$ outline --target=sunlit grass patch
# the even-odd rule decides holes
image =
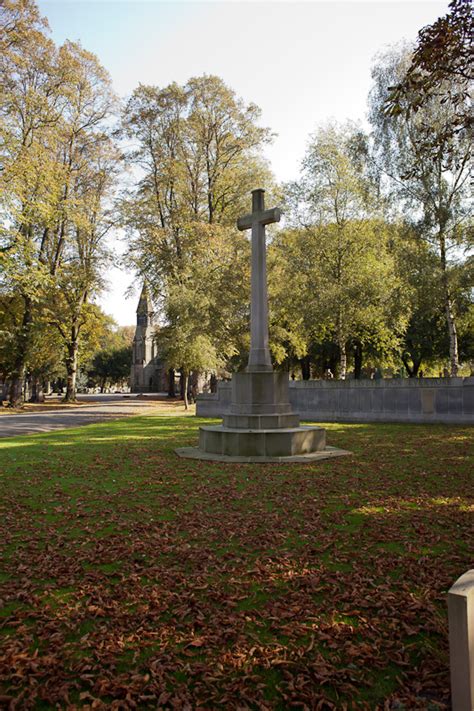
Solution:
[[[448,703],[447,647],[445,593],[452,582],[472,564],[474,488],[468,427],[327,424],[329,443],[353,452],[353,456],[306,465],[271,466],[215,464],[178,459],[173,448],[196,443],[199,419],[149,416],[0,441],[2,467],[0,599],[4,602],[0,622],[1,693],[15,697],[27,689],[38,709],[46,688],[53,704],[64,703],[49,690],[68,686],[70,703],[92,704],[95,697],[106,707],[128,693],[135,704],[156,708],[161,692],[170,695],[164,706],[180,694],[191,707],[232,708],[256,703],[275,709],[300,705],[342,708],[382,708],[388,698],[423,700],[423,679],[430,679],[440,703]]]

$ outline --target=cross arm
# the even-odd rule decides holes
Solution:
[[[273,208],[265,211],[247,214],[237,220],[237,226],[240,231],[250,229],[255,222],[265,225],[280,221],[281,213],[279,208]]]

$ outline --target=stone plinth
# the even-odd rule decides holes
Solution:
[[[238,230],[251,229],[252,260],[251,267],[250,351],[247,371],[233,375],[231,405],[224,417],[222,426],[200,428],[199,448],[184,448],[176,450],[177,454],[184,457],[225,461],[265,462],[296,461],[348,454],[341,450],[326,448],[325,430],[319,427],[299,427],[299,414],[293,412],[289,399],[289,373],[273,372],[269,346],[266,265],[265,226],[280,221],[280,212],[278,208],[265,210],[264,189],[252,190],[252,213],[240,218],[237,223]]]
[[[202,451],[210,453],[231,456],[256,457],[281,457],[299,455],[324,450],[326,443],[326,431],[320,427],[301,427],[285,429],[239,429],[222,426],[206,426],[200,428],[199,447]]]
[[[474,570],[469,570],[457,580],[448,592],[449,643],[450,651],[450,666],[452,707],[453,711],[472,711],[474,707]]]
[[[224,416],[223,421],[224,427],[240,429],[285,429],[299,427],[299,416],[293,412],[289,399],[288,374],[283,372],[243,372],[234,374],[232,381],[232,398],[229,413]]]
[[[313,426],[299,426],[299,414],[293,412],[289,399],[289,382],[288,373],[267,371],[252,371],[234,374],[232,381],[232,398],[230,407],[223,419],[223,425],[200,427],[199,448],[183,448],[175,451],[181,456],[191,458],[235,462],[290,462],[309,461],[348,454],[347,452],[326,446],[326,432],[324,428]]]
[[[227,415],[223,417],[224,426],[231,428],[242,429],[286,429],[299,426],[299,415],[289,412],[290,413],[270,414],[269,413],[258,415],[253,414],[251,415]]]

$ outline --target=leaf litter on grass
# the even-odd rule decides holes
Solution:
[[[195,419],[139,417],[75,430],[1,441],[3,473],[1,533],[3,544],[0,586],[0,704],[7,708],[182,709],[448,709],[449,705],[446,592],[454,580],[472,564],[474,490],[468,428],[389,425],[329,425],[331,443],[354,452],[352,457],[306,465],[218,465],[177,459],[172,448],[193,442],[197,435]]]

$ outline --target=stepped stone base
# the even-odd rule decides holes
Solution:
[[[262,456],[273,457],[290,456],[323,450],[326,445],[326,434],[324,429],[319,427],[301,427],[289,429],[270,429],[258,430],[229,428],[222,426],[206,426],[200,428],[199,448],[204,452],[230,456],[240,456],[249,457]]]
[[[223,419],[223,425],[200,427],[199,448],[182,448],[175,450],[178,456],[215,461],[242,462],[304,462],[347,454],[344,450],[326,447],[326,432],[324,428],[313,426],[299,426],[299,415],[293,411],[289,401],[289,384],[288,373],[268,371],[248,371],[232,375],[232,401],[228,412]]]
[[[328,446],[323,450],[299,455],[276,457],[264,456],[258,457],[232,456],[222,455],[204,452],[200,449],[196,447],[179,448],[175,450],[176,454],[183,458],[193,459],[207,461],[234,463],[307,463],[332,458],[349,455],[349,451]]]
[[[232,375],[232,393],[231,404],[228,415],[232,416],[273,415],[292,415],[298,419],[298,415],[294,413],[289,401],[289,383],[288,372],[240,372]]]
[[[273,414],[248,415],[228,414],[223,417],[223,423],[224,427],[232,429],[247,429],[251,430],[256,429],[283,429],[298,428],[300,420],[299,415],[292,412]]]

